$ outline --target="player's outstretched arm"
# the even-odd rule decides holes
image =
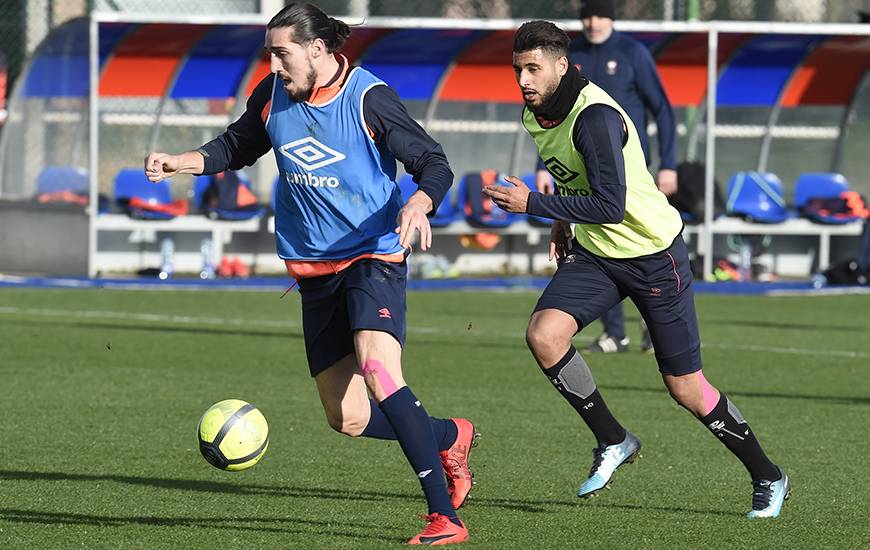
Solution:
[[[177,174],[202,174],[204,170],[204,157],[199,151],[189,151],[177,155],[155,152],[151,153],[146,157],[144,168],[147,178],[153,182],[157,182],[172,177]]]

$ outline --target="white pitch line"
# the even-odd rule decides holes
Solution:
[[[709,343],[703,343],[702,347],[706,348],[722,350],[730,350],[752,352],[760,352],[781,354],[802,355],[815,355],[829,357],[853,358],[864,359],[870,358],[870,352],[855,351],[847,350],[822,350],[803,348],[767,346],[735,344]]]
[[[13,315],[30,315],[50,317],[72,317],[77,318],[127,320],[160,323],[169,323],[193,325],[206,325],[281,328],[302,329],[301,323],[290,320],[283,321],[196,316],[171,315],[150,313],[134,313],[119,311],[79,310],[40,308],[0,307],[0,314]],[[705,342],[702,347],[710,349],[793,355],[805,355],[854,359],[870,359],[870,352],[847,350],[802,348],[725,343]],[[407,327],[409,332],[424,334],[460,335],[469,333],[465,330],[453,330],[416,325]],[[518,340],[524,338],[524,332],[486,331],[474,327],[473,334],[490,338]],[[592,338],[577,337],[578,340],[592,341]]]

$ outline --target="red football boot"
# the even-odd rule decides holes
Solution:
[[[471,448],[476,446],[479,435],[475,430],[473,424],[465,418],[453,418],[452,420],[457,427],[458,434],[456,440],[450,448],[439,453],[444,471],[447,479],[448,491],[453,507],[458,510],[465,501],[474,484],[473,474],[468,466],[468,458]]]
[[[436,513],[420,516],[429,523],[423,530],[423,531],[408,541],[408,544],[414,545],[418,544],[437,545],[442,545],[460,543],[468,540],[468,532],[464,524],[460,526],[452,522],[448,517],[436,512]]]

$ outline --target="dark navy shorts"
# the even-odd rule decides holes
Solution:
[[[581,329],[596,320],[604,313],[627,297],[634,302],[647,324],[660,371],[665,374],[682,375],[698,371],[702,368],[699,332],[695,309],[692,284],[693,276],[686,247],[682,237],[678,236],[669,248],[658,253],[631,259],[610,259],[597,256],[587,251],[575,241],[571,252],[560,264],[553,278],[538,301],[535,310],[554,309],[563,311],[575,317]]]
[[[390,333],[403,347],[406,335],[406,283],[407,263],[392,263],[374,259],[361,259],[336,274],[303,279],[299,281],[302,305],[303,329],[309,368],[312,378],[346,356],[354,353],[354,332],[361,330],[375,330]]]

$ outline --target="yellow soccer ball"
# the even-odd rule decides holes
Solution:
[[[220,469],[232,471],[244,470],[256,464],[263,456],[268,446],[268,426],[265,417],[254,405],[241,400],[230,399],[213,404],[201,417],[197,430],[200,451],[207,462]]]

